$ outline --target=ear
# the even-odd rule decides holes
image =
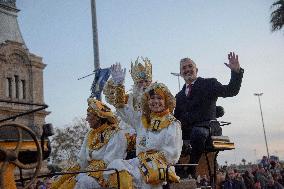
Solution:
[[[196,73],[198,73],[198,68],[196,68]]]
[[[182,63],[180,63],[180,75],[182,75],[182,70],[181,72],[182,68],[181,70],[182,66]]]
[[[179,72],[182,77],[183,75],[182,70],[180,65],[180,72]]]

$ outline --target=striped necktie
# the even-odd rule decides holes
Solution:
[[[187,95],[189,97],[191,93],[192,88],[192,84],[189,84],[187,87],[188,90]]]

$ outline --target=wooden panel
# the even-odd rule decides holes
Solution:
[[[23,141],[21,146],[20,151],[35,151],[37,150],[36,145],[34,141]],[[15,149],[18,143],[19,142],[11,141],[0,141],[0,146],[6,149],[11,150]],[[44,141],[44,151],[47,151],[48,149],[47,144],[48,146],[48,141]]]

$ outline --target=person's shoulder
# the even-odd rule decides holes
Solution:
[[[208,82],[216,82],[218,80],[215,78],[202,78],[203,80],[201,81]]]
[[[178,92],[175,97],[177,98],[177,97],[181,96],[181,95],[183,91],[184,90],[182,90]]]
[[[169,114],[167,117],[167,118],[170,123],[169,128],[181,128],[181,122],[177,119],[173,116],[175,115]]]
[[[207,86],[211,86],[218,82],[216,78],[204,78],[198,77],[198,78],[194,84],[194,85],[199,87],[204,88],[204,87],[207,88]]]
[[[174,123],[178,122],[179,123],[180,123],[175,117],[173,114],[168,114],[166,117],[167,120],[169,120],[169,122]]]
[[[175,96],[175,98],[177,98],[181,97],[184,92],[184,88],[186,87],[183,87],[182,90],[179,91]]]
[[[218,79],[214,78],[208,78],[198,77],[195,81],[193,85],[200,84],[201,82],[201,84],[205,82],[210,82]]]

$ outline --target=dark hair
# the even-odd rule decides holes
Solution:
[[[149,95],[150,97],[154,95],[155,95],[155,93],[154,89],[153,89],[149,91]]]
[[[41,188],[39,187],[44,186],[44,183],[42,181],[38,180],[36,184],[36,189]]]

